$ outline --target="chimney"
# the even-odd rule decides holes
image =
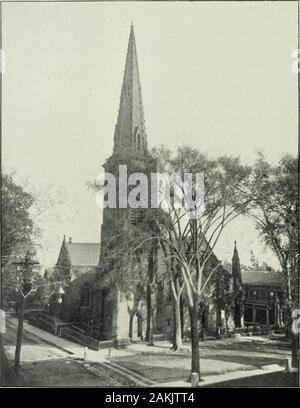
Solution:
[[[69,237],[69,243],[72,243],[72,237]]]

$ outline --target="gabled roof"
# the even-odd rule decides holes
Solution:
[[[70,243],[65,243],[65,246],[68,252],[70,260],[72,266],[97,266],[99,262],[100,250],[100,243],[72,243],[68,242]]]
[[[243,284],[264,285],[284,286],[284,276],[282,272],[275,272],[264,270],[259,271],[253,270],[242,270],[242,280]]]

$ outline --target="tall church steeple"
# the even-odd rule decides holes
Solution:
[[[143,105],[140,81],[135,38],[133,23],[131,25],[129,40],[124,74],[117,122],[115,129],[114,142],[114,153],[119,153],[126,152],[130,153],[139,152],[144,155],[147,151],[147,140],[144,119]]]

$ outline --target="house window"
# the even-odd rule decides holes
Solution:
[[[255,290],[254,289],[251,293],[251,298],[253,299],[257,299],[257,291]]]
[[[80,297],[80,306],[83,307],[87,307],[91,306],[91,300],[92,296],[91,289],[89,285],[84,285],[81,290]]]

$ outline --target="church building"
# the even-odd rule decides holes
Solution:
[[[122,207],[119,202],[119,194],[117,194],[117,208],[104,207],[100,244],[82,244],[63,241],[56,267],[56,272],[65,284],[65,293],[59,316],[85,328],[89,327],[90,333],[100,341],[113,340],[116,346],[127,345],[130,341],[149,340],[149,325],[154,338],[172,338],[174,331],[174,312],[172,300],[165,289],[163,283],[158,280],[152,286],[150,280],[134,282],[127,291],[117,278],[116,265],[112,259],[121,239],[126,241],[126,233],[132,225],[138,224],[143,218],[147,209]],[[135,172],[146,174],[156,171],[155,164],[148,151],[148,147],[135,37],[133,25],[131,26],[117,120],[115,128],[113,152],[104,165],[105,172],[115,175],[117,192],[122,187],[118,177],[120,165],[127,165],[127,176]],[[204,330],[216,333],[216,320],[224,328],[224,317],[211,298],[198,313]],[[142,249],[142,257],[146,262],[147,272],[150,277],[158,270],[163,273],[164,261],[158,246],[153,243]],[[189,335],[190,325],[187,303],[183,295],[181,310],[183,334]],[[237,302],[235,319],[241,322],[244,311]],[[236,275],[234,281],[237,286],[242,285],[241,277]],[[221,273],[231,278],[231,274],[222,267]],[[212,259],[214,263],[219,263],[215,253]],[[114,246],[109,245],[114,240]],[[151,323],[148,316],[151,315]]]
[[[122,208],[122,204],[117,200],[117,208],[103,208],[103,222],[101,228],[101,251],[95,289],[94,315],[98,315],[98,319],[101,323],[101,338],[106,339],[114,339],[117,344],[125,344],[133,337],[142,338],[146,337],[146,305],[139,293],[139,283],[132,288],[132,292],[125,295],[116,281],[113,288],[109,284],[107,288],[103,283],[106,279],[108,274],[112,273],[105,261],[107,257],[112,256],[107,244],[113,237],[118,235],[121,230],[127,230],[131,224],[135,224],[142,220],[143,214],[143,208]],[[123,188],[118,177],[119,165],[127,165],[127,177],[136,172],[147,174],[154,170],[152,160],[148,152],[141,86],[139,72],[135,37],[133,25],[131,25],[128,47],[117,121],[115,128],[113,153],[104,165],[105,172],[109,172],[116,177],[117,191]],[[153,321],[153,331],[161,331],[161,325],[163,307],[159,307],[156,301],[158,293],[153,293],[151,301],[155,303]],[[149,268],[155,268],[154,260],[148,258],[155,255],[150,248],[142,254],[148,260]],[[161,301],[163,296],[158,296]]]

